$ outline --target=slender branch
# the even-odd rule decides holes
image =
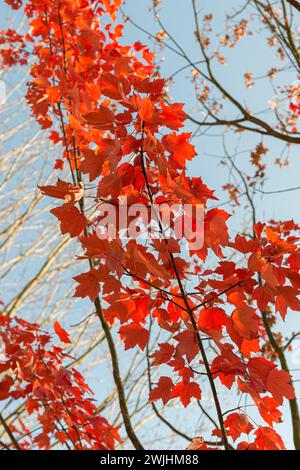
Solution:
[[[286,0],[291,6],[295,8],[299,11],[300,11],[300,2],[296,0]]]
[[[0,415],[0,421],[5,430],[9,437],[14,447],[18,450],[22,450],[17,441],[13,433],[6,422],[1,413]]]

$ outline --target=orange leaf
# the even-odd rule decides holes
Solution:
[[[199,329],[205,332],[211,333],[216,332],[221,332],[223,327],[226,323],[227,318],[225,313],[223,309],[216,307],[201,310],[199,316],[198,325]]]
[[[141,99],[138,105],[138,112],[140,117],[142,121],[146,121],[151,119],[153,113],[154,107],[152,103],[149,98],[145,98]]]
[[[244,413],[231,413],[231,414],[227,416],[226,420],[224,422],[228,436],[231,436],[234,442],[242,433],[249,434],[253,428],[247,417]]]
[[[61,341],[68,344],[72,342],[71,341],[67,332],[62,328],[60,324],[56,321],[53,326],[56,333],[60,340]]]
[[[179,343],[176,348],[176,351],[179,355],[184,356],[184,354],[189,362],[193,360],[195,356],[199,353],[199,349],[198,345],[195,340],[194,335],[194,333],[188,330],[186,330],[174,336],[174,339]]]
[[[252,339],[257,336],[258,332],[259,324],[259,318],[256,313],[254,309],[246,305],[238,306],[232,315],[232,319],[234,323],[234,326],[239,335],[247,339]]]

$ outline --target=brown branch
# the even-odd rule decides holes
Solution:
[[[1,413],[0,414],[0,421],[5,430],[9,437],[14,447],[18,450],[22,450],[17,441],[13,433],[9,427],[9,426],[6,422]]]
[[[286,0],[291,6],[295,8],[299,11],[300,11],[300,2],[296,0]]]

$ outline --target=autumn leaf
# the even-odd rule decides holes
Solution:
[[[130,349],[138,345],[140,349],[144,350],[148,341],[149,337],[149,331],[144,328],[138,323],[132,323],[122,326],[119,330],[120,337],[124,342],[125,346],[125,350]]]
[[[5,375],[0,381],[0,401],[9,398],[9,392],[14,383],[13,379],[8,375]]]
[[[289,400],[296,398],[295,397],[295,393],[294,388],[291,384],[291,377],[286,371],[282,370],[273,369],[269,374],[266,381],[266,386],[267,390],[271,393],[274,399],[281,405],[283,401],[283,396]]]
[[[83,116],[84,120],[91,126],[101,130],[110,129],[113,127],[114,120],[115,118],[114,114],[108,107],[104,106],[100,106],[98,110],[93,112],[88,113]]]
[[[266,286],[259,286],[253,291],[252,298],[257,301],[257,305],[261,312],[265,312],[264,311],[268,305],[268,303],[273,301],[274,299],[274,294],[271,290],[271,289]]]
[[[82,233],[86,226],[87,222],[86,217],[82,215],[78,208],[73,205],[73,203],[68,203],[61,206],[55,208],[50,211],[60,222],[60,225],[62,234],[70,233],[71,238],[78,236]]]
[[[117,100],[121,100],[122,98],[130,93],[131,87],[130,83],[123,77],[117,77],[111,73],[102,74],[100,82],[102,94],[110,98]]]
[[[222,327],[226,325],[227,317],[223,309],[217,307],[214,307],[201,310],[199,314],[198,325],[199,329],[207,333],[212,334],[216,332],[220,333],[222,331]]]
[[[56,321],[53,326],[56,333],[60,340],[61,341],[68,344],[71,343],[70,337],[69,336],[67,332],[62,328],[60,324]]]
[[[199,385],[195,382],[191,382],[179,381],[175,386],[171,394],[171,397],[174,398],[178,397],[182,403],[184,407],[188,406],[192,398],[194,398],[200,400],[201,398],[201,391]]]
[[[264,420],[265,422],[271,426],[273,426],[273,423],[280,423],[282,420],[282,413],[278,408],[278,402],[271,397],[267,396],[266,396],[262,398],[256,398],[255,402],[258,408],[258,410],[261,416]]]
[[[100,278],[99,273],[96,269],[92,269],[85,273],[75,276],[73,279],[79,283],[79,285],[76,289],[74,296],[83,298],[88,296],[93,302],[99,293],[100,289],[100,283],[99,285]]]
[[[255,444],[257,448],[257,450],[285,450],[285,447],[283,442],[281,438],[275,430],[271,428],[265,427],[260,426],[255,432],[256,437],[255,442]]]
[[[260,323],[259,318],[256,313],[254,309],[246,305],[238,306],[234,311],[232,315],[232,319],[236,330],[242,338],[251,339],[258,335],[258,331]]]
[[[161,377],[160,377],[158,382],[154,388],[151,391],[149,395],[149,399],[151,403],[151,401],[162,400],[164,405],[170,400],[174,385],[171,378],[163,376]]]
[[[75,185],[58,179],[56,185],[42,186],[38,186],[44,196],[45,195],[55,198],[65,200],[65,202],[78,201],[84,196],[84,188],[79,185]]]
[[[286,286],[280,287],[280,285],[277,289],[277,293],[275,305],[276,311],[278,311],[283,319],[285,319],[287,313],[287,309],[289,308],[294,311],[300,311],[300,301],[297,296],[299,295],[299,291],[291,286]]]
[[[203,446],[204,448],[205,446],[204,438],[202,437],[195,437],[197,438],[193,438],[192,443],[188,445],[187,450],[191,450],[193,451],[198,450],[202,450]]]
[[[104,162],[104,158],[100,155],[99,155],[94,151],[89,149],[85,149],[83,152],[84,157],[81,162],[80,165],[80,169],[84,174],[88,174],[89,176],[89,181],[93,181],[94,180],[101,175],[103,168]]]
[[[186,160],[192,160],[196,154],[195,148],[189,141],[191,134],[189,133],[176,134],[175,132],[170,134],[163,137],[162,141],[167,150],[172,154],[174,159],[183,167],[185,166]]]
[[[183,104],[181,103],[173,103],[169,105],[163,103],[161,104],[162,110],[162,115],[164,118],[164,122],[165,124],[169,129],[176,130],[184,126],[183,122],[187,117],[184,111],[183,110]]]
[[[174,336],[174,340],[178,341],[178,345],[176,346],[176,350],[178,354],[182,356],[186,356],[186,357],[189,362],[192,361],[199,352],[199,347],[195,339],[194,333],[192,331],[186,330]]]
[[[227,435],[232,437],[233,441],[234,441],[243,433],[248,434],[252,431],[253,427],[253,426],[249,421],[248,417],[243,413],[232,413],[227,416],[225,422],[224,420],[224,424],[226,428]]]
[[[151,364],[152,366],[161,364],[166,363],[171,359],[175,351],[175,350],[174,346],[168,343],[161,343],[163,344],[159,344],[159,350],[155,351],[150,357],[154,358],[154,359]]]
[[[150,99],[148,98],[142,98],[138,103],[138,112],[140,117],[142,121],[147,121],[151,119],[154,108],[154,107]]]

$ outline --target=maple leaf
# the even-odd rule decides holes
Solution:
[[[150,357],[153,357],[154,359],[151,364],[153,367],[153,365],[157,365],[169,362],[175,351],[175,350],[174,346],[167,343],[161,343],[163,344],[159,344],[159,350],[155,351]]]
[[[296,296],[300,294],[298,290],[290,286],[286,286],[280,287],[280,285],[277,289],[277,295],[275,305],[276,311],[280,311],[279,312],[283,320],[284,320],[287,313],[287,309],[289,308],[294,311],[300,311],[300,300]]]
[[[56,185],[42,186],[38,186],[44,196],[45,195],[55,198],[65,200],[65,202],[78,201],[84,196],[84,188],[79,185],[74,185],[70,183],[57,179]]]
[[[183,104],[181,103],[173,103],[169,105],[168,106],[164,103],[161,104],[162,110],[162,115],[164,118],[164,122],[167,127],[173,130],[177,130],[182,127],[184,126],[183,122],[187,117],[184,111],[183,110]]]
[[[226,325],[227,317],[223,309],[217,307],[214,307],[201,310],[199,314],[198,325],[199,329],[205,332],[212,334],[215,332],[221,332],[224,325]]]
[[[147,121],[151,119],[152,118],[153,110],[155,109],[150,99],[148,98],[142,98],[138,103],[138,112],[140,117],[142,121]]]
[[[267,377],[266,383],[266,387],[268,391],[272,394],[274,399],[281,405],[283,401],[283,396],[290,400],[295,398],[295,393],[294,388],[291,384],[291,377],[286,371],[274,369],[273,368]]]
[[[256,437],[255,442],[255,444],[258,450],[284,450],[285,448],[284,444],[280,436],[276,433],[274,429],[267,427],[262,427],[260,426],[255,432]]]
[[[255,402],[258,408],[259,413],[266,423],[272,427],[274,422],[279,424],[282,420],[281,419],[282,414],[278,409],[278,402],[271,397],[267,396],[266,397],[255,399]]]
[[[265,312],[264,311],[268,305],[268,303],[273,301],[274,299],[274,293],[266,286],[259,286],[253,291],[252,298],[257,301],[257,305],[261,312]]]
[[[57,431],[56,433],[55,431],[55,436],[59,441],[60,442],[63,444],[68,440],[68,437],[66,433],[62,431]]]
[[[191,382],[179,381],[175,386],[171,394],[171,397],[174,398],[178,397],[182,403],[184,407],[188,406],[192,398],[195,398],[199,400],[201,399],[201,391],[199,385],[195,382]]]
[[[205,232],[204,230],[205,238],[205,245],[202,250],[199,254],[201,259],[205,260],[207,253],[207,248],[212,249],[217,256],[222,256],[221,246],[227,246],[229,241],[228,229],[226,224],[226,220],[230,217],[226,211],[219,209],[211,209],[206,213],[205,218]]]
[[[6,375],[0,382],[0,401],[2,400],[6,400],[9,396],[9,394],[10,390],[14,383],[13,379],[8,375]]]
[[[170,194],[174,193],[177,197],[188,203],[192,203],[196,200],[190,189],[186,187],[188,185],[183,185],[184,179],[185,178],[181,175],[175,179],[171,177],[169,172],[167,169],[167,176],[160,175],[160,184],[162,189],[166,194]]]
[[[80,235],[86,227],[87,221],[85,216],[81,214],[78,208],[73,205],[73,203],[67,203],[55,208],[50,211],[60,222],[60,225],[62,234],[68,233],[73,238]]]
[[[44,433],[41,433],[34,437],[34,441],[38,446],[41,449],[46,449],[46,450],[50,448],[50,439],[48,435]]]
[[[119,333],[125,345],[125,350],[133,348],[137,345],[143,350],[144,350],[148,341],[149,337],[149,331],[141,326],[140,324],[136,323],[132,323],[123,326],[119,329]]]
[[[151,391],[149,395],[149,400],[151,401],[162,400],[164,405],[170,400],[172,392],[174,388],[174,385],[171,378],[169,377],[164,376],[160,377],[158,382],[155,387]]]
[[[183,167],[185,166],[187,160],[192,160],[196,154],[195,148],[189,141],[191,134],[189,133],[176,134],[175,132],[170,134],[163,137],[162,141],[166,148],[173,156],[176,161]]]
[[[193,438],[192,442],[187,448],[187,450],[201,450],[205,444],[204,439],[203,437],[196,437],[194,438]]]
[[[67,332],[62,328],[60,324],[56,321],[53,326],[56,333],[60,340],[61,341],[68,344],[71,343],[70,337],[69,336]]]
[[[101,90],[102,94],[116,100],[121,100],[124,96],[129,94],[131,89],[130,83],[123,77],[117,77],[111,73],[102,74],[100,82],[101,86]]]
[[[96,111],[85,114],[83,117],[87,123],[93,127],[98,128],[96,129],[104,130],[113,128],[113,125],[115,118],[114,114],[108,107],[104,106],[100,106],[98,110]]]
[[[242,305],[237,307],[234,311],[232,315],[232,319],[236,330],[241,337],[248,339],[252,339],[257,336],[260,323],[259,318],[256,313],[254,309],[246,305]]]
[[[226,420],[224,422],[224,426],[225,424],[227,434],[232,437],[233,441],[235,441],[242,433],[249,434],[253,428],[252,424],[249,421],[247,417],[244,413],[231,413],[231,414],[227,416]]]
[[[163,88],[165,84],[165,80],[160,78],[152,81],[147,78],[142,79],[138,77],[134,77],[133,84],[135,90],[140,92],[140,93],[161,94],[163,90]]]
[[[89,181],[93,181],[94,180],[101,175],[103,168],[104,162],[104,158],[99,155],[94,151],[90,149],[86,149],[82,152],[84,156],[83,160],[80,163],[80,169],[84,174],[88,174],[89,176]]]
[[[63,170],[64,166],[64,161],[61,159],[56,159],[54,164],[53,167],[54,170]]]
[[[23,1],[21,0],[5,0],[6,3],[11,6],[11,8],[16,10],[20,8],[21,8],[21,7],[23,3]]]
[[[101,277],[96,269],[91,269],[90,271],[81,274],[72,278],[80,284],[76,289],[74,296],[83,298],[88,296],[92,302],[98,295],[100,290],[100,286],[99,282]]]
[[[178,341],[178,345],[176,346],[176,350],[179,355],[183,356],[185,355],[188,361],[192,361],[199,352],[199,347],[196,341],[195,342],[195,337],[193,332],[188,330],[186,330],[174,336],[174,340]]]

